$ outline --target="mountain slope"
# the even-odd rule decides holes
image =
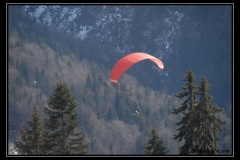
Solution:
[[[100,47],[104,50],[99,50],[97,54],[105,60],[104,65],[111,68],[118,58],[129,53],[137,51],[146,52],[158,57],[164,62],[165,66],[164,71],[159,72],[159,76],[156,76],[156,70],[148,71],[149,76],[144,77],[139,73],[129,72],[133,75],[136,76],[143,85],[148,86],[157,90],[166,89],[168,93],[174,93],[178,91],[184,72],[191,67],[196,74],[198,81],[204,74],[208,78],[213,87],[211,92],[215,98],[217,104],[223,107],[225,107],[231,104],[232,88],[232,36],[231,5],[209,5],[204,6],[190,5],[51,5],[28,5],[21,8],[23,12],[37,22],[46,26],[51,30],[56,30],[71,34],[82,43],[93,43],[97,51]],[[152,65],[143,63],[142,70],[148,65],[150,69]]]

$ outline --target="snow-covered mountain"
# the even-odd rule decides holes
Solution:
[[[143,6],[113,5],[98,5],[94,6],[76,5],[71,6],[53,5],[55,6],[48,5],[32,6],[28,5],[23,7],[23,11],[33,19],[40,23],[47,25],[49,29],[62,31],[75,34],[73,35],[82,41],[87,41],[93,39],[97,39],[99,43],[95,45],[108,44],[118,53],[126,54],[138,49],[143,51],[150,52],[162,59],[166,58],[170,54],[177,53],[178,38],[181,34],[180,28],[182,19],[183,19],[184,15],[180,10],[170,6],[169,7],[163,6]]]
[[[174,93],[180,90],[181,87],[175,88],[182,85],[182,80],[187,69],[192,68],[199,80],[201,76],[206,75],[210,82],[214,87],[213,95],[218,104],[225,105],[231,102],[232,72],[231,74],[232,64],[232,53],[231,44],[232,40],[231,31],[231,5],[216,6],[212,5],[207,6],[189,5],[26,5],[22,7],[22,12],[30,17],[38,23],[44,24],[51,30],[56,30],[71,34],[80,41],[85,42],[94,42],[95,47],[106,48],[111,48],[115,53],[111,54],[125,55],[137,51],[145,52],[153,55],[161,59],[165,65],[165,70],[157,72],[161,75],[160,83]],[[111,60],[109,54],[103,53],[99,53],[107,61]],[[219,68],[219,66],[224,66],[224,68]]]

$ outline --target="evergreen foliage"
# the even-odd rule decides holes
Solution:
[[[48,98],[48,105],[43,109],[47,116],[46,121],[46,128],[49,132],[47,136],[48,141],[48,145],[46,147],[50,149],[49,154],[59,155],[78,154],[87,154],[87,146],[84,142],[84,135],[76,130],[79,123],[77,119],[77,114],[76,110],[77,104],[74,98],[70,92],[67,84],[63,82],[59,82],[53,87],[53,91],[52,95]]]
[[[200,85],[198,88],[198,94],[200,97],[199,103],[198,104],[191,114],[193,115],[192,122],[194,125],[194,132],[193,132],[195,144],[195,149],[200,150],[206,151],[208,150],[212,151],[217,150],[217,141],[219,141],[220,140],[218,136],[219,131],[221,131],[221,127],[226,123],[223,121],[218,117],[217,118],[217,113],[221,112],[223,109],[219,108],[210,101],[214,98],[207,93],[210,92],[210,85],[205,76],[203,76],[200,81]],[[198,154],[213,154],[211,153],[201,153],[201,152]]]
[[[23,127],[21,130],[21,140],[16,140],[15,143],[16,148],[18,152],[19,153],[23,155],[39,155],[43,153],[43,146],[44,142],[43,131],[43,122],[41,116],[36,106],[32,114],[32,119],[31,121],[27,121],[27,123],[29,127]]]
[[[187,97],[181,104],[180,108],[173,109],[172,114],[182,114],[183,116],[182,120],[175,124],[181,127],[177,128],[178,134],[173,136],[175,140],[176,138],[179,142],[184,140],[184,144],[180,148],[180,154],[188,155],[189,154],[215,154],[212,152],[217,149],[217,141],[219,141],[217,134],[221,130],[221,126],[225,123],[221,119],[217,117],[217,113],[222,111],[222,109],[218,108],[211,102],[212,98],[208,93],[210,90],[210,85],[205,77],[203,76],[200,83],[200,86],[198,87],[194,84],[195,76],[191,69],[187,73],[185,77],[185,81],[188,81],[186,85],[182,87],[184,91],[179,93],[176,97],[183,99]],[[196,100],[196,96],[200,96],[199,100]],[[208,150],[213,151],[209,153]],[[202,152],[198,152],[201,150]]]
[[[190,114],[189,113],[190,110],[195,109],[194,108],[196,104],[196,98],[195,100],[196,94],[196,88],[197,88],[195,84],[195,76],[192,70],[190,68],[186,73],[184,81],[186,81],[186,84],[182,87],[183,91],[177,94],[176,97],[183,99],[185,98],[186,99],[182,102],[180,107],[176,109],[173,109],[172,113],[175,114],[183,114],[184,116],[181,121],[177,122],[176,124],[179,126],[181,126],[177,129],[179,133],[176,135],[174,135],[174,139],[179,140],[177,141],[182,141],[183,138],[185,141],[184,145],[180,147],[180,154],[187,154],[194,148],[193,139],[193,127],[191,121],[192,115]]]
[[[163,147],[163,142],[158,135],[158,134],[155,128],[154,127],[151,131],[151,135],[148,140],[148,141],[145,145],[144,150],[145,154],[150,155],[164,155],[168,152],[164,146]]]

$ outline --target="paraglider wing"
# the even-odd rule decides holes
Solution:
[[[116,84],[121,75],[125,72],[132,66],[137,63],[143,60],[148,59],[152,61],[162,70],[164,69],[164,65],[163,64],[160,60],[153,56],[146,53],[138,52],[134,52],[136,53],[132,53],[125,56],[116,63],[113,68],[110,74],[110,79],[112,84]]]

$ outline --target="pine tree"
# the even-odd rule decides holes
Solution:
[[[195,84],[195,76],[192,70],[190,68],[186,73],[184,81],[186,81],[186,84],[181,88],[184,90],[175,96],[181,99],[186,99],[182,102],[180,107],[176,109],[173,109],[172,113],[175,114],[183,114],[183,116],[182,120],[177,123],[175,123],[179,126],[180,126],[177,130],[179,133],[176,135],[174,135],[174,139],[178,140],[179,141],[185,140],[184,144],[180,147],[180,154],[189,154],[189,153],[193,148],[194,150],[193,133],[193,123],[191,123],[193,116],[191,111],[194,110],[195,107],[197,102],[195,96],[196,98],[197,87]]]
[[[20,141],[18,140],[15,141],[16,148],[19,154],[26,155],[39,155],[43,153],[43,145],[44,141],[43,136],[43,122],[40,114],[37,108],[36,106],[32,114],[32,119],[31,121],[27,121],[28,126],[29,124],[29,128],[28,128],[25,127],[21,129],[21,139]]]
[[[221,120],[221,119],[216,116],[218,112],[219,113],[223,110],[217,107],[210,101],[214,98],[207,93],[210,91],[210,85],[206,78],[206,77],[203,76],[201,80],[200,85],[198,88],[198,94],[200,97],[200,99],[195,111],[194,110],[194,115],[193,122],[195,127],[193,135],[194,135],[194,140],[198,150],[203,150],[204,152],[199,154],[208,154],[208,153],[204,151],[213,151],[218,148],[216,148],[218,144],[216,144],[219,139],[217,135],[218,132],[221,131],[221,126],[226,123],[222,121]],[[210,154],[214,154],[212,153],[210,152]]]
[[[153,128],[151,132],[151,134],[150,138],[149,138],[147,143],[145,144],[144,149],[145,154],[150,155],[164,155],[168,152],[164,146],[163,147],[163,142],[158,135],[158,134],[155,128]]]
[[[48,150],[48,154],[62,155],[71,154],[87,154],[87,146],[84,142],[84,134],[77,132],[77,127],[79,123],[77,119],[77,113],[75,110],[78,104],[76,103],[74,98],[70,92],[69,88],[67,84],[63,82],[58,82],[53,88],[53,93],[49,98],[47,102],[48,105],[44,108],[44,112],[45,112],[47,116],[46,121],[46,128],[48,131],[47,133],[46,131],[47,143],[45,146]]]

